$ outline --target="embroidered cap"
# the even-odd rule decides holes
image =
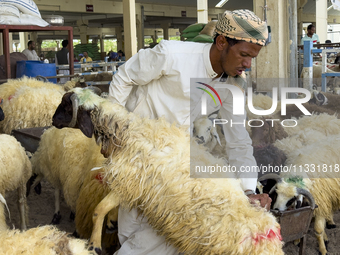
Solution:
[[[222,16],[218,21],[215,28],[215,34],[217,33],[222,35],[233,39],[240,40],[264,46],[266,41],[268,37],[268,31],[266,22],[263,21],[252,12],[246,9],[230,11],[225,11]]]

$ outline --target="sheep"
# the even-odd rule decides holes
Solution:
[[[202,116],[197,119],[193,122],[193,136],[199,144],[203,144],[212,155],[219,157],[225,158],[226,152],[226,143],[221,125],[214,126],[213,119],[221,117],[218,116],[218,112],[214,112],[207,116]]]
[[[288,126],[284,127],[276,120],[272,117],[261,117],[262,122],[258,121],[253,121],[251,125],[256,126],[251,128],[252,132],[252,136],[253,146],[262,143],[276,143],[276,141],[292,136],[299,133],[299,131],[307,129],[312,129],[318,131],[324,135],[335,134],[340,133],[340,121],[336,115],[330,115],[326,113],[322,113],[318,115],[314,114],[302,117],[298,119],[293,117],[291,122],[293,122]],[[300,137],[296,140],[292,138],[288,138],[291,139],[293,144],[299,143]],[[299,136],[305,136],[302,132]],[[296,126],[293,126],[294,122],[296,123]],[[310,139],[314,139],[311,136]]]
[[[340,209],[340,178],[336,178],[340,167],[338,157],[340,150],[340,139],[339,135],[331,135],[312,144],[303,147],[294,151],[287,155],[287,165],[295,166],[300,176],[300,170],[307,177],[298,182],[289,182],[285,181],[279,182],[276,186],[276,190],[278,197],[274,205],[278,210],[283,210],[287,209],[287,203],[296,197],[298,193],[298,188],[302,188],[301,184],[312,194],[318,207],[314,212],[315,219],[314,228],[319,244],[319,250],[322,255],[325,255],[327,252],[324,241],[328,241],[328,239],[324,229],[326,221],[333,222],[333,212]],[[288,173],[283,176],[288,177],[292,175],[292,173]]]
[[[190,170],[195,174],[195,166],[190,163],[190,151],[193,155],[196,166],[224,164],[223,160],[217,159],[207,152],[202,145],[198,145],[183,128],[172,125],[161,118],[157,120],[143,119],[132,113],[128,113],[124,107],[98,97],[89,91],[74,88],[70,93],[66,93],[53,118],[53,125],[59,128],[70,126],[80,128],[85,135],[90,137],[94,134],[97,141],[102,142],[102,154],[110,159],[104,164],[105,174],[103,179],[110,187],[111,191],[97,206],[93,215],[94,227],[90,241],[90,248],[99,253],[101,252],[100,243],[102,223],[107,212],[118,205],[128,208],[138,208],[157,232],[165,237],[166,241],[178,248],[180,252],[199,255],[204,254],[283,254],[279,226],[273,215],[256,206],[252,206],[242,190],[239,180],[232,178],[223,179],[219,178],[190,178]],[[206,176],[203,172],[197,174],[201,177]],[[70,108],[75,109],[71,113]]]
[[[21,230],[25,230],[27,228],[28,220],[28,209],[26,201],[26,183],[32,173],[31,163],[26,155],[24,148],[21,145],[14,137],[4,134],[0,134],[0,164],[1,168],[0,187],[0,195],[5,196],[5,191],[11,191],[17,189],[18,193],[18,203],[20,214],[20,226]],[[4,214],[4,207],[2,203],[0,206],[0,225],[5,226],[6,224],[6,220]]]
[[[318,92],[317,96],[319,96],[321,100],[318,103],[324,108],[332,110],[336,112],[336,113],[340,113],[340,96],[336,94],[322,92]]]
[[[66,232],[60,231],[56,228],[52,226],[45,226],[33,228],[23,232],[16,230],[8,230],[0,231],[0,237],[1,243],[0,250],[0,254],[7,255],[18,255],[22,254],[31,255],[44,254],[59,255],[63,254],[72,255],[88,255],[93,254],[86,249],[86,241],[69,237]]]
[[[277,140],[280,140],[288,136],[287,132],[286,132],[282,126],[274,121],[271,121],[269,117],[262,117],[258,120],[254,121],[252,121],[251,126],[252,124],[251,130],[252,146],[256,146],[262,143],[273,143]]]
[[[80,238],[85,239],[90,239],[93,226],[92,219],[93,214],[96,207],[103,198],[110,192],[110,188],[102,179],[104,175],[102,169],[97,169],[88,172],[80,189],[78,198],[77,198],[75,219],[76,231]],[[117,224],[118,214],[118,208],[109,211],[106,226],[106,231],[104,227],[102,241],[102,245],[105,250],[111,249],[116,249],[119,244],[117,232],[118,228]],[[111,254],[116,250],[109,252]]]
[[[15,80],[10,80],[0,86],[0,96],[4,101],[2,106],[5,114],[12,117],[5,120],[0,123],[0,133],[12,134],[11,133],[13,129],[31,128],[35,127],[50,126],[52,123],[52,116],[61,100],[64,93],[77,85],[77,80],[70,81],[64,86],[62,86],[51,83],[42,82],[32,78],[23,77],[23,78]],[[99,90],[101,89],[97,88],[95,89]]]
[[[0,122],[0,133],[11,134],[12,130],[15,129],[27,128],[51,125],[51,119],[54,112],[62,97],[65,92],[63,87],[50,83],[46,83],[25,77],[18,80],[10,80],[6,83],[0,86],[0,97],[4,99],[3,108],[5,114],[12,117]]]
[[[95,140],[86,138],[79,130],[73,129],[69,129],[59,130],[54,127],[51,127],[44,132],[39,143],[39,147],[32,157],[31,160],[33,172],[38,175],[32,186],[33,188],[42,178],[46,178],[52,185],[55,189],[55,213],[52,222],[54,224],[58,224],[61,217],[60,214],[60,190],[62,190],[67,204],[70,208],[72,212],[76,212],[76,203],[81,186],[82,185],[87,172],[91,170],[91,168],[101,166],[105,159],[100,152],[100,146],[97,145]]]
[[[100,148],[94,139],[90,139],[85,137],[80,130],[67,128],[61,130],[51,127],[45,131],[41,138],[38,148],[31,159],[33,172],[39,175],[31,187],[33,187],[44,177],[50,182],[55,189],[55,211],[52,221],[53,224],[59,224],[61,217],[60,212],[60,190],[62,190],[64,195],[65,201],[75,215],[76,227],[76,234],[83,238],[88,239],[91,231],[87,232],[92,226],[92,212],[95,207],[105,195],[109,193],[105,184],[96,179],[96,175],[100,175],[100,169],[95,171],[90,170],[96,167],[100,167],[104,163],[105,159],[100,152]],[[117,235],[109,235],[105,234],[103,240],[103,244],[106,248],[115,241],[117,242]],[[114,215],[107,220],[112,229],[116,228],[117,214],[118,209],[116,209],[110,214]]]

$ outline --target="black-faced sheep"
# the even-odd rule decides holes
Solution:
[[[182,129],[170,124],[161,118],[157,120],[143,119],[132,113],[128,113],[124,107],[98,97],[89,91],[76,89],[69,93],[65,94],[53,118],[53,125],[59,128],[66,127],[70,125],[80,128],[89,138],[94,134],[97,139],[102,142],[102,153],[111,159],[104,165],[105,173],[103,180],[110,184],[111,191],[98,205],[93,216],[94,226],[90,242],[91,248],[100,253],[101,236],[103,219],[107,212],[118,205],[128,208],[138,207],[154,229],[182,252],[190,254],[233,254],[237,255],[252,254],[283,254],[279,226],[273,216],[262,209],[251,205],[244,193],[238,180],[234,179],[206,178],[190,178],[190,169],[195,172],[195,166],[190,164],[190,150],[194,155],[196,165],[224,164],[224,162],[215,158],[195,142],[190,140],[189,134]]]

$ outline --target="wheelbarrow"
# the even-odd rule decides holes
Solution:
[[[306,241],[306,235],[308,231],[313,215],[314,209],[317,208],[317,205],[312,205],[297,209],[286,211],[271,210],[271,212],[277,219],[281,227],[281,234],[282,238],[285,243],[293,241],[297,239],[300,239],[299,255],[305,255]]]
[[[32,128],[20,129],[12,130],[12,134],[21,144],[25,149],[27,151],[34,153],[37,149],[39,145],[41,135],[43,134],[45,130],[46,130],[51,127],[49,126],[45,127],[36,127]]]

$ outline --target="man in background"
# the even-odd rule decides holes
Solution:
[[[305,40],[306,41],[313,41],[313,44],[320,43],[319,37],[318,36],[315,32],[316,30],[314,25],[312,24],[310,24],[307,28],[307,34],[301,39],[301,43],[303,46]]]
[[[69,55],[68,44],[68,40],[63,40],[62,43],[63,48],[55,54],[55,64],[58,65],[68,65],[69,63]],[[58,73],[61,74],[68,75],[70,74],[69,69],[65,70],[59,70]],[[60,78],[60,83],[65,83],[70,80],[68,79],[70,78]]]
[[[83,52],[83,56],[80,60],[80,63],[86,63],[91,62],[93,61],[91,57],[89,57],[87,52],[85,52],[87,51]],[[91,68],[89,68],[85,67],[84,69],[85,73],[87,71],[91,71]]]
[[[29,41],[28,44],[28,48],[21,52],[27,57],[28,60],[35,60],[40,61],[40,59],[35,50],[35,42],[31,41]]]

